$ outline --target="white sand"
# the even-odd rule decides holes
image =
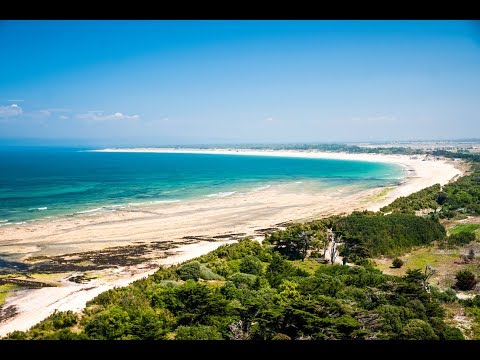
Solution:
[[[436,183],[444,184],[463,173],[455,165],[459,164],[451,160],[424,160],[424,156],[385,155],[334,153],[310,151],[196,150],[192,149],[111,149],[107,151],[152,152],[171,152],[325,158],[384,162],[402,165],[407,173],[405,181],[383,197],[376,196],[384,189],[380,188],[351,193],[342,190],[314,193],[303,184],[289,185],[276,185],[253,192],[203,200],[156,205],[145,208],[132,208],[114,212],[13,226],[0,227],[0,252],[15,254],[19,259],[41,255],[55,255],[94,250],[145,242],[172,240],[181,241],[183,236],[211,236],[238,233],[254,236],[257,229],[272,227],[279,223],[364,209],[377,210],[400,196],[404,196]],[[101,277],[86,284],[78,284],[68,281],[61,281],[64,286],[21,291],[8,298],[3,307],[16,306],[19,314],[0,324],[0,337],[14,330],[26,330],[52,313],[55,309],[77,311],[83,308],[86,302],[105,290],[118,286],[123,286],[156,271],[147,265],[158,264],[171,264],[189,260],[208,252],[226,242],[202,242],[180,247],[181,253],[134,267],[104,270]]]

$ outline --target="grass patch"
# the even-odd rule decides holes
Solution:
[[[439,253],[437,249],[433,248],[425,248],[423,249],[419,249],[415,251],[410,255],[405,256],[405,262],[404,267],[413,269],[418,268],[425,268],[426,265],[430,265],[434,267],[437,265],[453,262],[452,261],[459,258],[459,254],[455,253],[449,254],[445,254]]]
[[[399,257],[405,263],[402,267],[398,269],[391,268],[392,262],[393,259],[374,259],[375,267],[387,274],[398,276],[405,276],[407,269],[425,269],[426,265],[429,265],[437,270],[437,273],[432,278],[431,283],[444,289],[453,285],[453,279],[456,272],[465,267],[454,263],[460,260],[459,253],[455,252],[449,252],[442,251],[436,247],[429,247],[427,248],[419,248],[403,256]]]
[[[480,239],[480,224],[459,224],[449,230],[449,235],[452,235],[464,232],[470,232],[475,233],[476,237],[476,239]]]
[[[95,263],[89,260],[83,260],[85,261],[77,262],[76,265],[81,266],[85,266],[83,267],[95,265]]]
[[[318,262],[319,261],[311,260],[307,260],[303,261],[299,260],[291,261],[291,263],[296,267],[308,272],[308,273],[313,275],[314,274],[316,270],[318,270],[320,266],[325,266],[325,265]]]
[[[383,189],[377,194],[371,195],[366,198],[365,201],[366,202],[380,200],[386,196],[389,192],[395,189],[395,187],[387,187]]]
[[[45,273],[33,273],[28,275],[35,280],[57,282],[61,281],[64,278],[69,274],[67,273],[51,273],[53,274]]]
[[[0,285],[0,305],[1,307],[4,303],[6,299],[14,290],[18,288],[18,286],[13,284],[3,284],[5,285]]]
[[[224,285],[226,281],[224,280],[209,280],[204,282],[208,283],[208,284],[216,287],[220,287]]]

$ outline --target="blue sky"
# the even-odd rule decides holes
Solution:
[[[230,142],[324,142],[470,138],[480,136],[480,27],[478,23],[463,21],[173,21],[0,21],[0,139],[39,139],[46,142],[55,140],[97,143],[149,145]]]

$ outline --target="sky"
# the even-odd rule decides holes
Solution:
[[[23,20],[25,21],[0,21],[0,143],[31,141],[38,143],[144,145],[234,143],[397,141],[441,139],[480,138],[480,24],[472,21],[311,21],[167,20],[159,21],[147,20],[133,21]]]

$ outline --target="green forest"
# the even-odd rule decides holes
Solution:
[[[442,187],[438,184],[432,186],[424,189],[405,197],[400,197],[387,206],[383,207],[381,211],[386,213],[391,212],[414,213],[419,210],[426,209],[434,209],[434,215],[443,218],[452,218],[459,214],[480,215],[480,162],[472,162],[471,167],[470,174],[462,177],[456,181],[445,185]]]
[[[197,340],[241,339],[264,340],[313,339],[317,340],[350,339],[463,339],[462,332],[445,324],[442,302],[449,301],[449,296],[435,288],[428,292],[424,288],[424,274],[418,270],[412,270],[404,277],[389,276],[370,267],[315,264],[305,271],[298,263],[284,258],[270,246],[263,246],[257,242],[246,239],[236,244],[223,246],[193,262],[160,270],[148,278],[137,281],[127,287],[115,289],[101,294],[89,302],[82,319],[72,312],[57,312],[26,332],[15,332],[9,335],[9,339],[164,339]]]

